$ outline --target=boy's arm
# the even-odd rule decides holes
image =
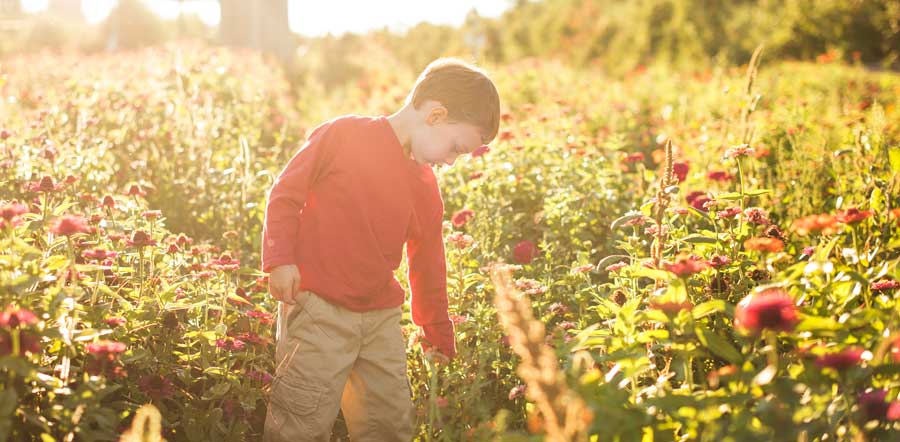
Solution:
[[[438,189],[432,205],[434,208],[428,216],[421,220],[421,236],[410,238],[407,243],[408,278],[411,292],[411,311],[413,323],[422,327],[426,339],[448,357],[453,358],[456,354],[455,333],[452,321],[449,319],[448,308],[445,250],[443,240],[443,203]]]
[[[295,264],[294,249],[298,234],[301,210],[304,206],[310,188],[323,174],[331,163],[338,140],[334,119],[318,125],[311,133],[303,145],[294,155],[275,180],[269,192],[264,221],[261,256],[262,272],[269,273],[277,266],[288,264]]]

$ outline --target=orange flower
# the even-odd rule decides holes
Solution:
[[[781,251],[785,245],[779,238],[759,237],[753,237],[745,240],[744,245],[745,249],[774,253]]]
[[[836,218],[839,222],[847,224],[854,224],[860,222],[865,219],[873,215],[874,215],[874,211],[869,210],[865,210],[861,211],[858,208],[852,207],[842,211],[838,211]]]
[[[832,234],[838,232],[836,217],[830,214],[815,214],[796,219],[792,224],[791,229],[804,236],[813,233],[821,232],[823,234]]]

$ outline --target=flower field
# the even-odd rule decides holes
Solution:
[[[900,124],[900,74],[870,71],[822,56],[817,63],[769,62],[759,50],[744,66],[689,72],[649,64],[618,78],[549,60],[528,59],[487,68],[496,80],[504,111],[499,134],[491,146],[438,171],[444,202],[449,295],[459,354],[451,363],[439,362],[405,311],[409,371],[422,441],[881,441],[900,440]],[[167,441],[259,441],[274,367],[274,303],[258,264],[266,191],[316,123],[340,114],[387,114],[400,107],[415,74],[374,69],[349,87],[289,91],[288,82],[271,62],[249,52],[175,44],[116,55],[21,55],[0,61],[0,439],[15,441],[143,440],[133,425],[155,427]],[[348,440],[341,418],[332,440]],[[406,268],[396,274],[405,285]]]

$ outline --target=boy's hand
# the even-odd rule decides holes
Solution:
[[[274,299],[290,304],[295,304],[294,296],[300,293],[300,276],[299,271],[296,265],[291,264],[289,265],[283,265],[275,267],[271,272],[269,278],[269,291],[272,295]]]

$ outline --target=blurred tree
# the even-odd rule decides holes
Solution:
[[[287,0],[220,0],[220,14],[219,37],[222,43],[233,46],[254,48],[275,55],[284,63],[291,64],[295,47],[295,38],[290,30],[288,22],[288,7]]]
[[[47,9],[51,14],[67,20],[80,21],[84,21],[84,16],[82,10],[82,4],[81,0],[50,0]]]
[[[119,0],[118,4],[111,12],[103,24],[103,36],[106,49],[132,48],[156,44],[168,39],[168,32],[162,20],[145,6],[140,0]]]
[[[17,17],[22,14],[22,10],[20,0],[0,0],[0,17]]]

